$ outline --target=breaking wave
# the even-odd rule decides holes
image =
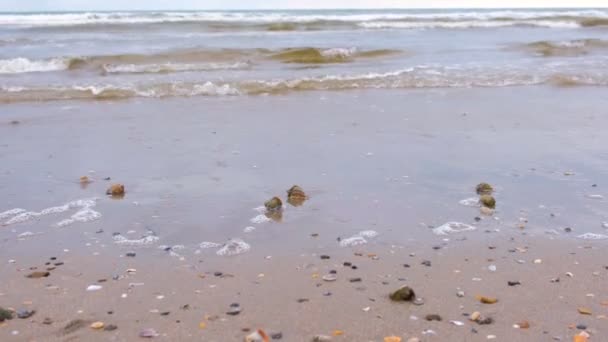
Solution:
[[[531,72],[527,69],[484,68],[419,66],[385,73],[365,73],[361,74],[313,76],[290,79],[252,80],[226,81],[186,82],[179,81],[159,83],[113,84],[30,87],[0,87],[0,103],[17,102],[65,100],[92,100],[125,99],[137,97],[154,98],[208,96],[275,95],[303,91],[334,91],[360,89],[400,89],[445,88],[496,87],[536,85],[544,84],[562,87],[583,86],[608,86],[608,72],[600,69],[576,70],[571,71],[561,68],[548,68]]]
[[[204,11],[182,12],[177,11],[159,12],[113,12],[91,13],[62,13],[0,14],[0,26],[33,27],[52,27],[61,28],[78,27],[82,29],[112,25],[117,26],[138,28],[150,25],[187,25],[205,30],[256,30],[279,31],[341,29],[346,27],[419,29],[420,28],[461,28],[515,26],[566,27],[595,27],[608,26],[608,11],[599,9],[586,9],[582,10],[456,10],[435,12],[411,10],[371,11],[331,11],[327,12],[313,11],[232,11],[228,12],[214,11]]]
[[[579,56],[588,54],[594,51],[608,50],[608,41],[597,39],[577,39],[579,40],[557,41],[539,41],[526,44],[522,46],[523,49],[531,52],[537,55],[547,57],[558,57]]]
[[[270,58],[286,63],[316,64],[329,63],[342,63],[354,61],[357,58],[367,58],[380,57],[399,53],[399,51],[386,49],[378,50],[360,51],[356,48],[330,48],[326,49],[312,48],[297,48],[295,49],[287,49],[271,55]]]
[[[13,74],[33,72],[45,72],[65,70],[69,68],[69,60],[62,58],[55,58],[44,60],[32,60],[25,58],[14,58],[12,59],[6,59],[0,60],[0,74]]]

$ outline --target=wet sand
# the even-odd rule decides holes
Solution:
[[[3,105],[0,126],[0,190],[3,194],[1,212],[15,208],[37,211],[79,199],[96,198],[97,220],[57,228],[56,224],[78,210],[42,216],[25,222],[0,226],[0,307],[37,310],[33,317],[8,321],[0,326],[0,341],[137,340],[140,329],[155,328],[158,340],[240,341],[248,334],[241,330],[261,328],[270,333],[281,332],[285,341],[310,341],[315,334],[331,335],[335,329],[345,332],[336,341],[379,341],[390,335],[433,341],[482,341],[490,334],[503,341],[571,340],[579,323],[598,342],[605,336],[606,286],[605,240],[589,241],[577,237],[584,233],[605,234],[602,222],[608,221],[607,201],[590,195],[608,196],[602,183],[608,169],[606,104],[600,88],[528,88],[322,93],[306,93],[285,97],[148,100],[121,102],[76,102]],[[301,207],[286,207],[282,222],[252,223],[257,208],[275,194],[283,197],[292,184],[300,184],[311,198]],[[460,205],[458,201],[475,196],[474,186],[484,180],[496,186],[497,211],[493,217],[481,216],[478,208]],[[199,249],[201,241],[222,242],[238,237],[251,245],[251,251],[231,257],[218,256],[215,249]],[[406,283],[426,302],[421,306],[389,301],[388,293]],[[475,231],[438,237],[429,229],[453,220],[477,226]],[[116,331],[94,331],[87,326],[67,335],[61,328],[74,319],[118,325]],[[116,245],[114,232],[134,240],[150,230],[160,239],[147,247]],[[366,229],[380,233],[365,245],[343,248],[337,242]],[[25,279],[32,266],[43,271],[50,256],[64,262],[43,279]],[[103,195],[111,182],[125,183],[127,195],[119,201]],[[491,325],[477,325],[462,314],[477,311],[495,320]],[[239,303],[244,310],[237,316],[225,315],[231,303]],[[318,277],[336,269],[338,281],[326,283]],[[497,304],[480,304],[475,295],[498,297]],[[82,189],[77,180],[85,174],[95,181]],[[513,329],[513,323],[529,320],[530,329]],[[172,255],[158,246],[184,245]],[[441,314],[442,322],[426,322],[426,314]],[[578,307],[591,308],[593,315],[579,315]],[[86,292],[91,283],[104,286],[100,291]],[[508,286],[506,281],[521,281],[520,286]],[[464,326],[454,326],[449,320],[463,321]],[[341,265],[352,261],[356,271]],[[455,294],[459,288],[466,293],[462,299]],[[53,324],[41,324],[47,316]],[[18,237],[28,231],[34,236]]]

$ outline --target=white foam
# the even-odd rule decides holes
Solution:
[[[26,212],[26,209],[16,208],[14,209],[8,210],[1,213],[0,214],[0,220],[22,213]]]
[[[224,256],[231,256],[241,254],[246,252],[250,250],[251,246],[242,240],[238,239],[231,239],[221,248],[216,252],[217,255]]]
[[[324,49],[320,51],[321,55],[325,57],[332,57],[347,58],[351,56],[358,51],[357,50],[357,49],[353,47],[354,48],[336,48]]]
[[[378,232],[371,230],[366,230],[358,233],[350,237],[346,238],[340,240],[339,245],[342,247],[351,247],[368,243],[367,239],[372,238],[373,238],[379,235]]]
[[[586,196],[591,199],[602,200],[604,199],[604,196],[599,194],[590,194]]]
[[[205,241],[205,242],[200,243],[199,247],[202,249],[215,248],[221,247],[222,245],[218,243],[213,242],[209,242]]]
[[[250,233],[253,232],[256,228],[252,226],[247,226],[249,227],[244,228],[244,230],[242,230],[246,233]]]
[[[18,58],[0,60],[0,74],[12,74],[34,72],[44,72],[64,70],[68,68],[68,63],[66,59],[60,58],[56,58],[45,60],[32,60],[20,57]]]
[[[578,238],[589,240],[601,240],[608,239],[608,235],[591,233],[584,233],[586,234],[579,235]]]
[[[141,246],[148,245],[156,243],[159,239],[159,237],[151,233],[149,233],[139,239],[128,239],[122,235],[118,234],[113,237],[115,243],[120,245],[133,246]]]
[[[446,223],[433,229],[433,233],[437,235],[446,235],[454,233],[458,233],[467,231],[471,231],[476,230],[476,227],[464,223],[456,222],[448,222]]]
[[[608,229],[608,221],[606,222],[602,222],[602,227]]]
[[[51,207],[44,209],[39,212],[27,211],[20,209],[13,209],[3,213],[5,218],[15,215],[3,224],[8,225],[25,222],[33,219],[52,214],[62,213],[74,209],[79,208],[81,209],[68,219],[60,221],[57,225],[60,226],[64,226],[73,223],[77,221],[82,222],[86,222],[100,218],[101,214],[92,209],[96,204],[96,199],[83,199],[72,201],[60,206]]]
[[[459,205],[460,204],[464,206],[468,206],[475,207],[479,206],[479,199],[476,197],[470,197],[472,198],[467,198],[459,201]]]
[[[252,218],[250,221],[255,224],[260,224],[268,222],[272,221],[271,220],[270,218],[263,214],[261,214]]]
[[[250,64],[245,62],[238,62],[234,63],[210,63],[188,64],[171,63],[153,64],[120,64],[116,65],[112,64],[103,65],[104,70],[108,73],[163,73],[174,72],[197,71],[237,70],[250,68]]]

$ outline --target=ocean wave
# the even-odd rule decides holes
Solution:
[[[276,60],[286,63],[313,64],[340,63],[351,62],[358,58],[369,58],[380,57],[399,53],[399,51],[386,49],[362,51],[354,47],[349,48],[328,48],[324,49],[316,48],[300,48],[286,49],[271,55],[270,58]]]
[[[461,23],[503,23],[502,26],[525,25],[556,27],[571,25],[578,27],[589,27],[608,26],[608,11],[600,9],[587,9],[583,10],[463,10],[441,11],[392,10],[380,11],[278,11],[205,11],[183,12],[176,11],[160,12],[110,12],[88,13],[48,13],[0,14],[0,26],[35,27],[59,27],[117,25],[139,26],[149,24],[198,24],[213,30],[226,30],[242,28],[247,30],[258,29],[273,31],[285,31],[340,28],[353,23],[375,28],[379,27],[379,23],[422,23],[426,27],[442,27],[442,24],[450,25],[455,23],[457,27],[473,27]],[[396,28],[419,28],[421,25],[392,25]]]
[[[69,59],[59,58],[55,58],[44,60],[32,60],[25,58],[14,58],[12,59],[4,59],[0,60],[0,74],[15,74],[33,72],[45,72],[65,70],[69,68]]]
[[[116,100],[136,97],[157,98],[207,96],[275,95],[303,91],[335,91],[359,89],[399,89],[444,88],[498,87],[536,85],[545,84],[563,87],[576,86],[608,86],[608,72],[595,66],[585,70],[570,70],[560,67],[533,70],[525,69],[488,68],[457,66],[443,67],[419,66],[390,72],[337,75],[313,76],[288,79],[250,80],[191,82],[177,82],[154,83],[81,85],[34,87],[0,87],[0,103],[17,102],[65,100]]]
[[[608,41],[597,39],[576,39],[578,40],[555,41],[538,41],[522,45],[519,47],[536,55],[546,57],[555,57],[557,56],[562,57],[586,55],[594,51],[608,50]]]
[[[103,70],[107,73],[111,74],[116,73],[167,73],[193,71],[208,71],[231,70],[243,70],[251,67],[251,63],[246,62],[224,63],[209,63],[187,64],[172,63],[168,62],[169,63],[153,64],[118,64],[114,65],[110,64],[103,65]]]
[[[492,20],[488,21],[482,20],[465,20],[463,21],[412,21],[408,22],[404,21],[373,21],[358,23],[360,27],[368,29],[460,29],[483,28],[494,28],[520,26],[525,27],[567,28],[578,28],[582,26],[577,20],[564,20],[560,21],[554,20]]]

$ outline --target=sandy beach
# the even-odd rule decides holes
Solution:
[[[590,341],[603,341],[607,335],[608,297],[605,290],[608,273],[605,250],[608,210],[604,180],[608,169],[606,101],[602,87],[535,87],[399,90],[357,90],[345,92],[305,92],[284,96],[152,99],[117,101],[69,101],[4,104],[0,121],[0,219],[0,307],[14,311],[14,318],[0,323],[0,341],[132,341],[149,337],[160,341],[240,341],[259,328],[275,340],[310,341],[322,334],[334,341],[404,341],[570,341],[584,330]],[[495,188],[496,210],[490,215],[481,214],[474,187],[484,181]],[[280,222],[265,217],[263,203],[275,195],[285,201]],[[297,208],[286,203],[286,190],[297,183],[309,198]],[[417,302],[392,302],[389,294],[405,284],[415,291]],[[112,183],[123,183],[127,194],[118,200],[104,194]],[[455,221],[472,230],[442,233],[437,227]],[[223,246],[243,240],[235,255],[221,255]],[[482,304],[477,295],[498,299],[494,304]],[[29,273],[48,271],[48,277],[28,278]],[[427,315],[439,315],[442,321],[427,321]],[[469,320],[474,311],[482,315],[478,321]],[[108,330],[89,327],[101,321]],[[80,185],[82,175],[92,182]]]

